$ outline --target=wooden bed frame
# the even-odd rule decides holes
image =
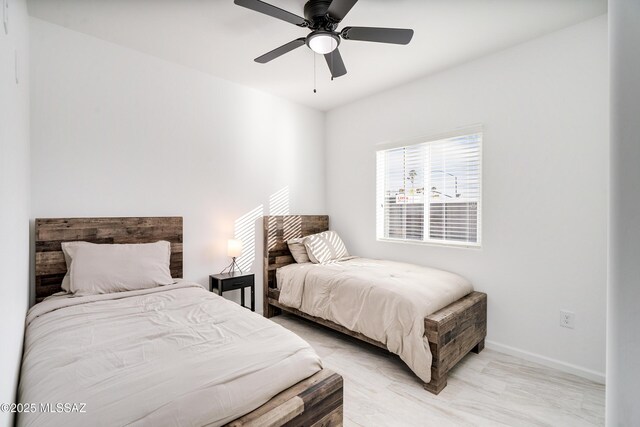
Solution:
[[[173,278],[183,278],[183,217],[127,217],[125,218],[60,218],[35,220],[35,292],[36,303],[61,290],[61,283],[67,269],[60,243],[67,241],[84,241],[96,243],[150,243],[165,239],[171,243],[170,269]],[[327,427],[342,426],[343,414],[343,380],[341,376],[325,368],[312,376],[283,391],[258,408],[226,425],[235,427],[246,426],[319,426]]]
[[[483,350],[486,330],[487,294],[479,292],[473,292],[459,300],[425,318],[425,336],[428,340],[433,359],[431,369],[431,382],[424,384],[425,389],[437,395],[446,386],[448,373],[469,351],[477,353]],[[293,314],[386,350],[386,345],[330,321],[315,317],[278,303],[280,291],[276,287],[276,269],[296,262],[289,251],[286,241],[293,238],[298,238],[329,230],[329,219],[327,215],[288,216],[265,216],[263,220],[264,236],[264,290],[264,317],[272,317],[283,311]]]

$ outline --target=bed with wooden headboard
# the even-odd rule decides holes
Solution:
[[[38,303],[48,296],[61,291],[61,284],[67,269],[61,246],[62,242],[77,241],[83,241],[106,244],[149,243],[165,240],[171,243],[170,271],[173,278],[183,278],[183,221],[182,217],[116,217],[112,218],[39,218],[35,220],[35,298]]]
[[[478,353],[483,349],[486,330],[487,294],[479,292],[473,292],[444,308],[424,318],[425,332],[433,358],[431,369],[431,382],[424,384],[425,389],[437,395],[446,385],[448,373],[468,352]],[[317,323],[386,350],[385,345],[330,321],[310,315],[279,303],[280,292],[277,287],[276,278],[276,269],[295,263],[286,243],[288,239],[298,238],[329,230],[329,217],[325,215],[289,215],[287,216],[265,216],[263,220],[264,236],[264,262],[263,267],[264,313],[265,317],[272,317],[284,311]]]
[[[59,218],[35,219],[35,294],[37,302],[61,290],[61,283],[67,269],[61,247],[61,242],[74,241],[85,241],[95,243],[150,243],[163,240],[171,242],[170,270],[173,278],[183,278],[183,217],[126,217],[122,218]],[[314,375],[283,391],[255,410],[227,424],[234,427],[247,426],[265,426],[300,425],[332,427],[342,425],[343,413],[343,381],[341,376],[327,369],[323,369]]]

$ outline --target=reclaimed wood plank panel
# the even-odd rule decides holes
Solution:
[[[425,318],[425,336],[429,343],[433,358],[431,370],[432,381],[424,386],[429,391],[437,395],[446,386],[448,372],[467,354],[471,351],[478,353],[484,348],[484,340],[486,336],[487,294],[479,292],[473,292],[459,300]]]
[[[74,241],[84,241],[101,244],[146,243],[152,243],[161,240],[165,240],[171,242],[170,270],[173,278],[183,278],[183,217],[114,217],[112,218],[38,218],[35,222],[35,270],[36,302],[39,302],[46,297],[61,290],[60,286],[67,269],[61,247],[61,242]]]
[[[257,426],[272,427],[279,427],[286,423],[291,421],[304,412],[304,401],[298,396],[294,396],[294,397],[268,412],[257,418],[253,424]]]
[[[341,405],[330,413],[317,422],[311,425],[311,427],[338,427],[343,425],[343,406]]]
[[[285,390],[257,409],[227,424],[226,427],[299,426],[324,426],[329,427],[342,425],[343,395],[343,380],[341,376],[327,369],[323,370]]]

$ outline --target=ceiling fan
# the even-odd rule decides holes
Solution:
[[[345,75],[347,71],[339,51],[338,47],[342,39],[406,45],[411,41],[414,32],[410,29],[364,27],[346,27],[338,32],[337,27],[358,0],[309,0],[304,7],[304,18],[259,0],[234,0],[235,4],[270,16],[304,28],[309,28],[312,32],[306,37],[299,38],[283,45],[255,59],[256,62],[264,64],[277,58],[305,44],[313,51],[324,56],[333,78]]]

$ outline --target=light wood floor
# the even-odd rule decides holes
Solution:
[[[468,354],[450,374],[447,387],[437,396],[428,393],[400,359],[382,350],[289,315],[281,315],[271,319],[300,336],[312,345],[323,360],[324,366],[341,374],[344,378],[345,426],[563,426],[604,426],[604,386],[584,379],[488,349],[483,350],[479,355]]]

